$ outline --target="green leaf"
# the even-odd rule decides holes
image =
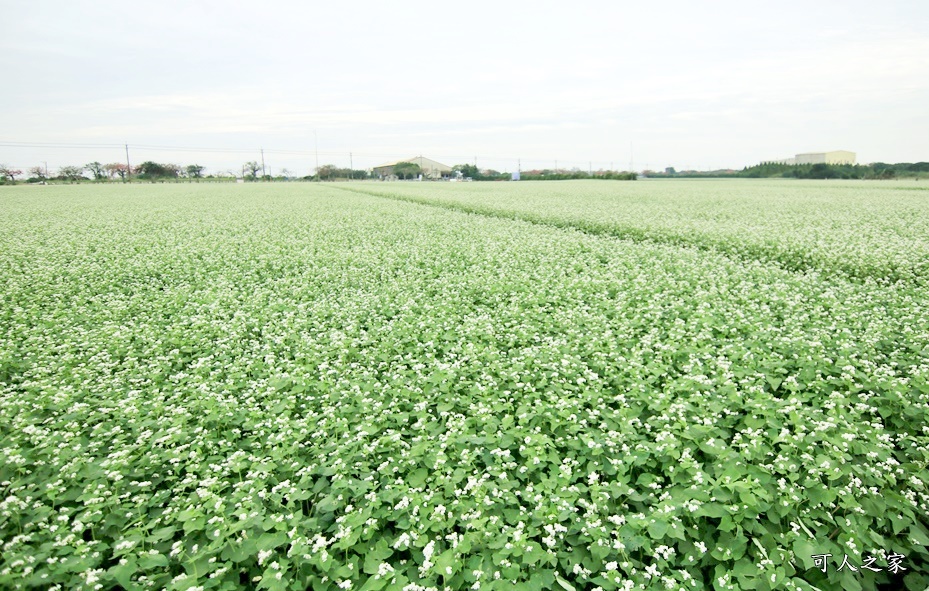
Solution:
[[[919,573],[912,572],[904,576],[903,581],[908,591],[924,591],[929,588],[929,577]]]
[[[792,548],[795,557],[803,567],[803,569],[810,569],[816,567],[812,556],[825,553],[820,549],[815,547],[808,541],[803,539],[799,539],[793,543]]]
[[[723,504],[712,502],[705,503],[699,507],[695,513],[695,515],[713,518],[721,518],[730,514],[728,510]]]
[[[842,573],[836,573],[836,578],[838,578],[841,583],[841,589],[851,591],[862,591],[862,586],[859,577],[861,573],[856,573],[858,574],[843,571]]]
[[[146,538],[148,543],[153,543],[158,542],[172,538],[177,530],[177,528],[173,526],[168,526],[153,531]]]
[[[910,539],[915,543],[929,548],[929,537],[923,527],[918,523],[913,523],[908,530]]]
[[[407,478],[407,482],[410,487],[416,488],[420,488],[424,487],[426,479],[431,472],[423,467],[412,472]]]
[[[666,522],[659,519],[649,523],[647,528],[649,534],[652,539],[658,541],[664,538],[669,526]]]
[[[378,578],[371,576],[366,580],[365,584],[361,586],[361,591],[378,591],[386,587],[390,579],[384,577]]]
[[[107,572],[121,586],[126,589],[133,588],[132,577],[136,573],[137,567],[136,561],[128,558],[126,564],[119,564],[110,568]],[[166,561],[165,566],[168,565]]]
[[[455,550],[449,549],[440,554],[435,561],[436,571],[444,576],[457,573],[460,566],[455,554]],[[452,569],[450,574],[448,569]]]
[[[168,557],[162,554],[155,554],[146,553],[139,555],[138,560],[139,569],[147,570],[151,570],[151,569],[167,567],[169,563]]]
[[[258,537],[256,545],[258,550],[268,550],[282,546],[288,543],[289,539],[288,535],[285,533],[265,533]]]

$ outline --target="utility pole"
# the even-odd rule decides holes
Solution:
[[[319,170],[318,147],[318,139],[316,130],[314,130],[314,143],[315,151],[316,173],[316,181],[318,182],[320,181],[319,174]]]
[[[129,156],[128,145],[127,143],[123,146],[125,147],[127,168],[126,173],[124,177],[124,182],[127,182],[129,177],[131,173],[131,168]]]
[[[351,152],[350,151],[349,157],[350,155],[350,163],[349,174],[350,180],[354,180],[353,161],[353,156]]]
[[[593,162],[589,161],[589,176],[593,177],[592,172],[592,163]]]
[[[260,150],[261,154],[262,170],[262,174],[263,180],[266,175],[265,168],[264,151],[262,147]]]
[[[45,177],[47,180],[48,178],[48,170],[47,161],[44,161]]]

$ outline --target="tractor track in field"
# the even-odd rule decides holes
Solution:
[[[672,232],[662,232],[630,226],[621,226],[593,221],[580,223],[576,220],[565,220],[539,214],[474,205],[446,202],[425,198],[346,187],[335,187],[339,190],[397,201],[405,202],[463,213],[507,220],[521,221],[537,225],[560,229],[572,230],[595,236],[603,236],[640,243],[648,243],[690,248],[719,254],[738,260],[775,265],[789,272],[801,274],[813,273],[829,276],[839,275],[841,279],[856,283],[876,282],[890,284],[896,283],[917,288],[925,287],[927,282],[923,273],[906,273],[895,266],[888,269],[863,269],[851,263],[847,264],[833,260],[812,260],[804,250],[795,248],[754,245],[738,250],[729,246],[725,243],[700,240]],[[922,261],[920,266],[929,270],[929,261]]]

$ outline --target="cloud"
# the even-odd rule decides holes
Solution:
[[[789,3],[773,14],[725,1],[715,12],[682,1],[656,7],[592,8],[563,12],[491,6],[492,19],[452,6],[430,6],[428,23],[396,29],[388,21],[393,9],[377,4],[358,5],[366,19],[340,20],[344,8],[282,4],[266,22],[250,12],[220,4],[133,5],[119,22],[98,17],[107,10],[51,1],[36,9],[17,8],[15,27],[0,23],[0,61],[26,82],[10,87],[0,98],[7,140],[34,141],[285,147],[304,144],[314,130],[340,146],[395,145],[400,156],[426,142],[438,149],[527,154],[531,147],[586,159],[592,150],[649,141],[671,160],[696,146],[716,160],[751,158],[785,146],[847,138],[851,149],[889,149],[918,156],[929,131],[918,114],[929,100],[929,39],[925,9],[909,7],[905,19],[892,11],[832,10],[810,5],[802,20],[793,14],[804,5]],[[860,125],[880,115],[884,129]]]

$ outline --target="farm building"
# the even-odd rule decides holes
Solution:
[[[856,154],[853,152],[840,150],[827,152],[809,153],[796,154],[795,158],[786,159],[780,162],[784,164],[816,164],[820,163],[829,164],[856,164]]]
[[[451,167],[441,163],[422,156],[418,156],[379,165],[373,168],[374,174],[379,178],[388,178],[394,176],[394,167],[401,163],[410,163],[417,164],[423,172],[425,178],[437,179],[450,177],[451,173]]]

